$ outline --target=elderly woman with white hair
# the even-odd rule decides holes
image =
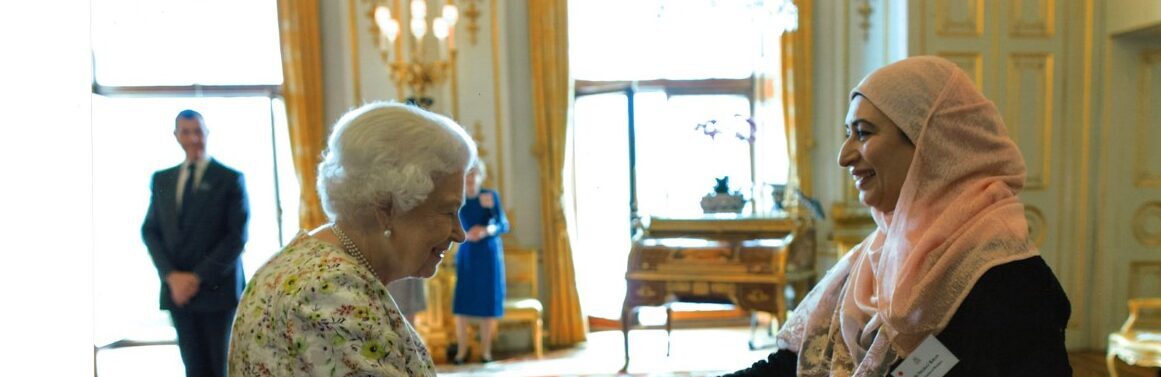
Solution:
[[[229,374],[235,376],[435,376],[434,363],[414,328],[404,319],[386,287],[390,282],[409,277],[428,278],[435,274],[447,248],[466,239],[458,214],[465,199],[465,174],[477,155],[475,144],[459,125],[445,117],[415,107],[392,103],[371,103],[347,113],[335,125],[316,181],[330,224],[300,235],[257,271],[246,288],[235,318],[229,354]]]

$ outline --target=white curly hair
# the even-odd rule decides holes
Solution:
[[[406,213],[423,201],[434,188],[434,178],[441,174],[465,171],[474,163],[477,152],[475,142],[456,122],[444,116],[427,111],[414,106],[391,102],[372,102],[350,111],[341,117],[333,127],[323,159],[318,168],[317,187],[325,212],[332,222],[338,217],[353,218],[390,200],[395,213]]]

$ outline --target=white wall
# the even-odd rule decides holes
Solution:
[[[513,231],[521,243],[530,246],[541,245],[540,222],[540,178],[538,162],[532,154],[536,139],[533,110],[531,74],[508,74],[506,82],[508,88],[509,138],[511,157],[507,201],[519,200],[510,206],[520,222],[519,227]],[[503,0],[506,16],[505,28],[507,44],[506,53],[508,72],[513,73],[531,72],[528,27],[527,0]]]
[[[814,193],[827,211],[828,220],[817,223],[819,240],[818,257],[819,268],[827,268],[836,261],[835,245],[831,241],[832,237],[831,204],[840,201],[842,184],[846,181],[835,164],[835,152],[839,147],[842,120],[846,109],[846,94],[850,88],[846,62],[850,53],[847,47],[848,22],[839,22],[845,19],[846,2],[816,1],[814,12],[814,25],[821,25],[814,30],[814,75],[813,79],[814,99],[813,120],[815,147],[810,153],[814,168],[813,175]]]
[[[324,121],[328,128],[346,111],[358,105],[363,100],[355,98],[354,85],[354,73],[350,70],[351,58],[350,51],[352,44],[348,34],[347,26],[349,1],[341,0],[328,0],[319,2],[319,8],[320,18],[319,23],[322,53],[324,88]]]

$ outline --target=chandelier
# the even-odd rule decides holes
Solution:
[[[399,0],[373,0],[374,7],[372,11],[373,25],[381,58],[396,86],[410,88],[410,95],[405,99],[410,103],[426,108],[430,107],[435,101],[427,95],[431,88],[442,83],[449,75],[454,64],[456,52],[454,33],[459,14],[457,7],[449,2],[443,6],[439,15],[429,18],[427,2],[423,0],[410,0],[408,23],[403,21]],[[432,39],[436,48],[434,52],[430,50]],[[405,30],[400,26],[405,24],[409,27]],[[394,60],[390,59],[394,53]]]

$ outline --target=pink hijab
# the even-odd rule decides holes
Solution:
[[[911,57],[884,67],[868,75],[850,94],[863,96],[885,114],[916,144],[915,154],[893,213],[872,210],[878,228],[837,263],[809,293],[777,335],[779,347],[798,352],[799,376],[882,376],[897,357],[909,354],[928,336],[937,334],[945,327],[981,275],[994,266],[1038,255],[1038,249],[1030,242],[1023,207],[1016,195],[1024,185],[1025,167],[1020,151],[1007,134],[998,109],[978,91],[963,71],[949,61],[936,57]]]

